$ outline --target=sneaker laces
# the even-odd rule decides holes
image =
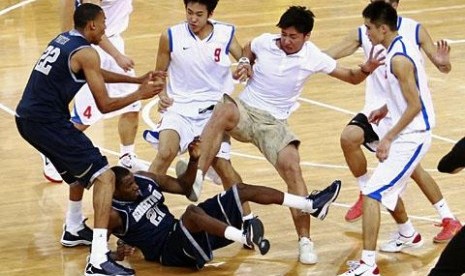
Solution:
[[[349,272],[352,272],[356,270],[362,263],[361,261],[357,260],[350,260],[346,262],[346,264],[349,268]]]

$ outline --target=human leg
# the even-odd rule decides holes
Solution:
[[[431,175],[422,168],[421,164],[418,164],[413,173],[411,177],[417,184],[428,199],[438,212],[442,223],[436,225],[442,227],[441,231],[433,238],[433,241],[439,243],[444,242],[448,242],[461,228],[461,224],[455,217],[449,208],[447,203],[442,194],[439,187]]]
[[[177,155],[179,151],[179,147],[180,139],[179,134],[174,130],[170,129],[166,129],[159,132],[159,140],[158,151],[156,156],[149,168],[149,171],[155,174],[166,174],[169,167],[172,162]]]
[[[375,151],[375,144],[378,142],[379,138],[372,126],[368,121],[367,117],[363,113],[359,113],[354,117],[342,131],[340,139],[340,144],[349,169],[358,182],[360,190],[365,185],[369,178],[367,170],[367,161],[364,153],[361,147],[363,145],[371,151]],[[354,222],[361,218],[363,208],[362,205],[362,195],[360,192],[358,199],[351,207],[345,215],[345,220],[349,222]]]

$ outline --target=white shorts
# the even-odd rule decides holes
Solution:
[[[158,149],[158,138],[161,131],[169,129],[177,132],[180,138],[179,153],[180,155],[187,151],[189,143],[193,141],[196,136],[200,136],[204,128],[211,116],[213,110],[210,110],[202,114],[195,118],[184,116],[169,110],[161,114],[161,118],[155,130],[148,130],[144,131],[143,136],[145,140],[154,146],[155,149]],[[220,150],[216,156],[230,161],[230,136],[225,136],[220,146]]]
[[[425,131],[399,135],[393,142],[391,146],[388,158],[384,162],[380,162],[365,186],[361,187],[362,194],[366,195],[380,202],[389,210],[394,210],[398,199],[406,188],[406,184],[412,173],[430,147],[431,143],[431,132]]]
[[[111,118],[124,113],[133,112],[139,112],[141,108],[141,102],[139,101],[133,103],[121,109],[109,113],[103,114],[98,109],[93,96],[87,84],[85,84],[75,96],[73,109],[71,113],[71,121],[85,125],[91,125],[102,119]],[[96,46],[95,48],[99,54],[101,61],[101,68],[110,71],[131,76],[135,76],[135,72],[133,70],[126,72],[121,68],[119,66],[114,59],[99,47]],[[138,84],[120,83],[114,83],[110,84],[105,84],[107,90],[110,97],[119,97],[124,96],[133,92],[138,88]],[[124,53],[124,42],[121,36],[117,35],[109,37],[110,42],[122,53]]]

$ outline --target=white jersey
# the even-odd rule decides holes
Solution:
[[[168,74],[169,80],[167,86],[167,92],[169,96],[174,99],[174,104],[168,109],[185,116],[194,117],[198,116],[200,111],[218,102],[224,93],[231,94],[234,88],[231,70],[231,62],[229,56],[229,48],[235,33],[235,27],[231,25],[215,21],[209,20],[213,27],[211,34],[201,41],[189,28],[187,22],[173,26],[168,29],[168,35],[171,54],[170,55],[171,59],[168,68]]]
[[[424,66],[422,62],[422,55],[417,46],[401,36],[397,36],[392,42],[387,51],[386,62],[386,73],[388,88],[386,98],[386,103],[394,124],[398,121],[406,109],[407,105],[397,78],[392,72],[391,63],[392,58],[398,55],[406,56],[414,65],[416,82],[418,93],[421,103],[421,110],[413,120],[401,133],[402,134],[420,131],[427,131],[432,129],[435,125],[435,116],[430,92],[427,81],[427,78]]]
[[[366,78],[365,99],[365,104],[362,111],[365,115],[369,116],[370,112],[380,107],[385,104],[384,95],[384,91],[386,91],[387,87],[385,80],[386,66],[381,66]],[[399,35],[418,46],[418,50],[420,48],[419,33],[420,24],[413,19],[405,18],[399,16],[397,26]],[[368,58],[372,48],[372,44],[366,34],[366,26],[362,25],[358,30],[360,44],[364,52],[366,60]],[[380,49],[385,51],[382,55],[386,55],[384,46],[380,44],[375,46],[373,53],[377,53]],[[423,65],[423,57],[421,57],[421,62]]]
[[[280,34],[264,34],[252,40],[251,48],[256,57],[255,63],[253,66],[253,76],[248,82],[244,90],[239,97],[242,100],[248,105],[268,112],[278,119],[287,119],[299,106],[297,100],[300,95],[306,80],[312,75],[320,72],[328,74],[335,70],[336,66],[336,61],[324,53],[316,46],[311,42],[307,41],[299,52],[294,54],[288,55],[276,45],[276,41],[280,39]]]
[[[133,10],[132,0],[104,0],[101,2],[101,6],[105,14],[106,18],[106,27],[105,34],[109,37],[114,35],[123,33],[127,29],[129,22],[129,17]]]

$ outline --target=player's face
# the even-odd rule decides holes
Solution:
[[[207,7],[205,5],[195,2],[189,2],[186,7],[186,18],[189,25],[190,30],[194,33],[197,34],[206,26],[208,21],[207,21],[210,16],[208,13]]]
[[[106,26],[105,21],[105,16],[103,12],[100,12],[98,16],[91,22],[91,28],[93,32],[93,38],[91,42],[91,43],[96,44],[98,44],[102,39],[102,37],[105,33]]]
[[[371,23],[370,19],[366,18],[365,19],[365,25],[367,29],[366,31],[366,35],[367,35],[370,41],[373,45],[376,45],[382,43],[383,38],[384,39],[383,29],[380,25],[379,27],[372,23]]]
[[[296,53],[301,50],[304,44],[308,39],[310,35],[310,34],[305,35],[305,34],[299,32],[292,26],[293,27],[286,28],[282,28],[281,31],[280,45],[282,50],[287,54],[292,54]]]
[[[136,200],[139,194],[139,187],[136,183],[134,177],[134,176],[131,172],[130,174],[123,178],[122,180],[122,184],[115,190],[114,197],[119,200],[128,201],[132,201]]]

